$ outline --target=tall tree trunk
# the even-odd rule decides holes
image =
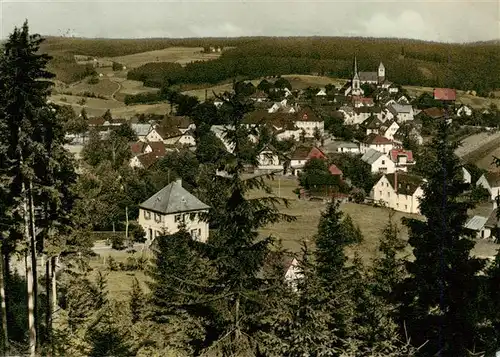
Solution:
[[[51,323],[52,319],[52,305],[51,301],[53,297],[51,293],[52,287],[52,283],[51,281],[52,277],[51,266],[51,262],[52,258],[48,258],[45,263],[45,284],[46,296],[45,317],[45,321],[47,333],[46,334],[46,343],[50,346],[52,346],[52,327]],[[47,356],[52,356],[50,347],[47,352]]]
[[[29,202],[29,214],[31,235],[30,246],[30,252],[32,264],[33,282],[33,296],[35,329],[37,337],[39,334],[39,320],[37,315],[38,309],[38,290],[37,257],[37,247],[35,219],[35,214],[33,196],[33,191],[32,182],[30,179],[28,186]],[[37,343],[36,347],[38,348],[40,339],[39,338],[35,340]]]
[[[56,278],[57,263],[59,258],[60,257],[56,256],[51,258],[51,282],[52,286],[51,301],[52,306],[51,307],[51,324],[50,328],[51,332],[51,341],[50,339],[51,346],[51,350],[53,357],[55,354],[54,345],[53,341],[54,321],[54,315],[57,310],[57,306],[58,302],[57,297],[57,283]]]
[[[8,328],[7,323],[6,295],[5,292],[5,281],[4,262],[3,255],[0,259],[0,288],[1,310],[2,321],[3,343],[3,355],[6,356],[9,350]]]
[[[23,201],[24,215],[24,222],[25,238],[29,248],[25,256],[26,272],[28,307],[28,322],[30,350],[30,357],[35,357],[36,355],[37,336],[35,322],[35,306],[34,287],[33,260],[28,258],[28,254],[32,253],[32,245],[33,241],[30,237],[30,221],[28,209],[28,197],[24,197]],[[23,181],[22,186],[22,192],[26,195],[25,185]]]
[[[129,238],[128,230],[129,226],[128,213],[128,206],[126,206],[125,210],[126,220],[125,233],[127,244],[130,248],[133,244]]]

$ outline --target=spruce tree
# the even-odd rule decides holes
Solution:
[[[464,227],[468,218],[467,211],[473,206],[463,197],[468,185],[464,183],[459,160],[453,152],[459,144],[450,140],[449,125],[443,120],[439,125],[437,134],[429,146],[433,154],[429,158],[429,163],[425,168],[425,176],[427,180],[423,185],[423,196],[420,203],[420,210],[426,221],[411,219],[405,220],[409,230],[409,243],[412,247],[415,260],[406,264],[410,275],[407,287],[408,299],[405,303],[408,309],[403,316],[411,333],[412,340],[420,344],[428,341],[424,348],[429,353],[451,356],[465,356],[468,349],[473,350],[474,345],[478,342],[476,333],[478,318],[477,296],[478,292],[478,274],[484,266],[483,260],[471,257],[471,251],[474,245],[471,235]]]
[[[318,226],[318,231],[314,238],[316,248],[314,253],[316,261],[318,275],[320,280],[325,288],[331,296],[330,304],[331,302],[330,310],[333,317],[331,321],[332,324],[331,328],[335,330],[338,337],[342,339],[349,335],[349,322],[352,317],[349,311],[352,309],[352,301],[350,291],[350,286],[351,276],[353,273],[352,268],[347,267],[347,258],[345,251],[346,247],[362,242],[362,237],[359,228],[355,226],[349,216],[344,216],[343,212],[340,210],[338,201],[332,201],[322,214]]]

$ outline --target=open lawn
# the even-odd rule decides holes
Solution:
[[[300,244],[303,239],[307,239],[311,242],[316,231],[320,216],[326,205],[321,202],[298,200],[293,191],[297,186],[296,181],[289,178],[276,180],[268,181],[275,194],[290,200],[290,206],[281,208],[282,212],[296,216],[297,221],[289,223],[280,223],[261,229],[262,236],[272,235],[282,240],[284,247],[295,253],[300,252]],[[367,205],[360,205],[352,203],[346,203],[341,205],[342,212],[351,216],[353,220],[360,228],[365,240],[357,247],[346,252],[348,256],[353,257],[356,251],[366,264],[370,264],[372,258],[376,257],[379,243],[384,228],[388,221],[389,209],[371,207]],[[129,254],[123,251],[110,250],[111,254],[105,253],[91,261],[91,266],[97,270],[108,272],[108,287],[112,297],[119,299],[126,299],[131,288],[134,276],[140,281],[144,289],[147,289],[146,281],[147,277],[143,272],[137,271],[132,272],[122,271],[107,271],[107,261],[110,254],[118,262],[125,262]],[[486,258],[494,255],[499,246],[487,240],[479,240],[473,252],[476,256]],[[394,220],[399,223],[404,216],[417,218],[421,216],[403,214],[395,211]],[[402,238],[407,239],[407,230],[401,226]],[[249,197],[258,197],[263,193],[253,192]],[[411,254],[410,248],[406,253]],[[139,256],[140,252],[134,255]]]
[[[170,105],[167,103],[145,104],[133,105],[127,106],[122,102],[115,100],[107,100],[92,98],[87,98],[76,96],[64,95],[59,94],[49,97],[53,102],[60,105],[71,105],[75,112],[79,114],[83,107],[87,112],[89,116],[99,116],[104,114],[108,108],[114,118],[120,118],[129,119],[133,117],[137,114],[164,114],[170,111]],[[83,98],[87,101],[82,105],[78,103]]]
[[[500,98],[486,98],[474,96],[470,94],[467,94],[463,91],[457,89],[457,103],[460,103],[468,105],[474,108],[482,108],[489,107],[491,103],[493,103],[500,107]],[[403,86],[404,90],[405,88],[411,96],[418,96],[425,92],[429,93],[433,93],[433,87],[409,86]]]
[[[338,87],[343,86],[347,80],[343,79],[332,78],[324,76],[303,75],[291,74],[289,75],[283,75],[282,77],[287,79],[290,83],[293,89],[304,89],[308,87],[323,87],[328,84],[332,84]]]
[[[114,61],[126,66],[129,69],[136,68],[151,62],[174,62],[183,65],[195,61],[203,61],[216,59],[220,57],[220,53],[213,53],[207,54],[200,52],[204,49],[201,47],[170,47],[164,49],[137,53],[124,56],[114,57],[104,57],[103,60],[110,61]]]
[[[68,86],[67,88],[62,91],[66,92],[71,92],[74,96],[84,92],[88,92],[108,97],[109,98],[120,86],[106,77],[102,77],[104,78],[99,78],[99,82],[95,84],[90,84],[85,80],[76,83],[76,84]]]

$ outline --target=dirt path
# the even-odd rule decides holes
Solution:
[[[118,101],[115,97],[115,96],[122,88],[122,87],[121,83],[114,80],[110,76],[109,80],[118,85],[117,89],[112,93],[110,99],[111,99],[118,102]]]

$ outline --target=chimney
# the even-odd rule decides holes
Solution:
[[[175,183],[177,185],[182,187],[182,178],[181,180],[180,178],[176,180]]]
[[[394,173],[394,186],[395,192],[397,195],[398,191],[398,187],[397,184],[398,186],[397,173],[397,169]]]

